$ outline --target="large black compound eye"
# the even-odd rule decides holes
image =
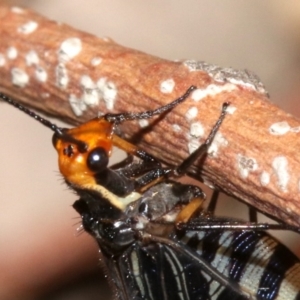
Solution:
[[[94,172],[98,172],[102,171],[107,167],[108,163],[109,162],[107,153],[103,148],[99,147],[98,147],[94,149],[89,152],[87,160],[87,165],[90,170]]]

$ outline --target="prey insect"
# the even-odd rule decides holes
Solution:
[[[107,114],[103,117],[97,118],[75,128],[67,129],[60,128],[29,110],[8,97],[0,93],[2,99],[20,109],[54,131],[53,144],[58,153],[60,171],[68,186],[78,193],[79,199],[72,205],[81,216],[84,229],[95,238],[101,250],[107,273],[116,298],[121,300],[142,299],[156,300],[163,299],[193,300],[198,299],[268,299],[287,300],[300,299],[300,266],[298,258],[285,247],[264,231],[270,229],[299,230],[291,226],[283,224],[261,224],[214,216],[210,211],[205,211],[202,206],[205,195],[199,187],[180,183],[173,179],[183,175],[196,160],[204,156],[226,115],[228,103],[224,103],[220,115],[204,143],[194,152],[175,168],[165,167],[153,156],[115,135],[115,129],[119,123],[132,120],[150,118],[170,110],[185,100],[196,87],[191,86],[184,95],[167,105],[154,110],[138,113]],[[113,145],[125,150],[128,156],[124,161],[112,167],[107,167]]]

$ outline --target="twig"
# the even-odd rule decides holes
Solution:
[[[299,121],[270,103],[263,86],[254,75],[246,71],[237,71],[193,61],[175,62],[165,60],[134,50],[123,47],[108,39],[101,39],[59,23],[47,19],[29,10],[8,7],[0,5],[0,57],[1,91],[30,106],[74,123],[83,122],[101,113],[130,111],[139,112],[167,103],[183,94],[189,86],[194,85],[198,87],[190,99],[165,116],[162,120],[157,121],[151,130],[145,130],[146,122],[128,122],[120,128],[126,140],[134,138],[139,146],[168,164],[177,164],[202,142],[218,117],[223,102],[227,101],[231,103],[229,112],[203,166],[199,163],[191,171],[197,176],[201,175],[205,181],[249,203],[253,206],[288,223],[300,225],[300,198],[299,193],[300,165],[298,161],[299,137],[300,126]],[[142,128],[145,134],[137,141],[137,134]]]

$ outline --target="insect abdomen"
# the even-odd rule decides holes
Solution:
[[[258,299],[268,299],[285,300],[300,299],[300,264],[298,258],[286,247],[264,232],[244,231],[201,231],[199,232],[187,232],[181,240],[190,248],[206,260],[211,265],[231,281],[238,283],[242,290],[253,295]],[[210,295],[216,294],[216,283],[210,285]],[[223,292],[217,291],[219,295],[211,299],[227,299],[222,296]]]

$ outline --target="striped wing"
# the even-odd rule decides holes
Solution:
[[[116,286],[116,292],[119,299],[179,300],[196,299],[214,300],[257,299],[270,299],[285,300],[300,299],[300,264],[296,256],[266,233],[260,233],[252,231],[241,231],[237,232],[231,231],[202,231],[198,232],[187,232],[182,235],[175,235],[167,242],[150,241],[146,246],[137,241],[128,248],[118,257],[114,259],[107,259],[107,265],[112,279]]]

